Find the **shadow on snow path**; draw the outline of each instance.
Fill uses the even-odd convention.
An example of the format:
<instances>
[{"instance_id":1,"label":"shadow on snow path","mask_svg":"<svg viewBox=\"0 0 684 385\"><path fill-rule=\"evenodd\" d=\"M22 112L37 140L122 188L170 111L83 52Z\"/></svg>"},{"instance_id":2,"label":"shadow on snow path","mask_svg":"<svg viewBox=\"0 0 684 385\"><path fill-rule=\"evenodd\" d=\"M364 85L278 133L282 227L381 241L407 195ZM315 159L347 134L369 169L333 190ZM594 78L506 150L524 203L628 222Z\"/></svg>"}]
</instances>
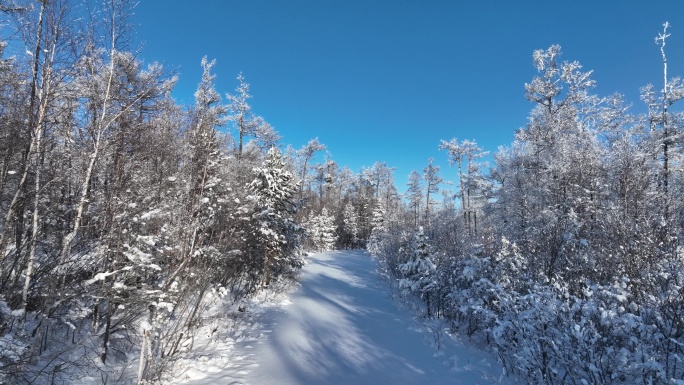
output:
<instances>
[{"instance_id":1,"label":"shadow on snow path","mask_svg":"<svg viewBox=\"0 0 684 385\"><path fill-rule=\"evenodd\" d=\"M268 335L255 344L238 346L236 350L248 349L254 361L247 370L240 371L240 380L235 378L235 367L188 383L197 384L233 384L268 385L323 384L327 385L370 384L494 384L493 378L500 376L501 370L493 358L475 348L452 341L445 342L445 348L450 355L451 369L435 356L435 350L425 342L426 334L416 329L412 316L397 307L376 275L376 264L364 251L337 251L311 255L301 275L301 287L292 293L288 305L272 308L257 317Z\"/></svg>"}]
</instances>

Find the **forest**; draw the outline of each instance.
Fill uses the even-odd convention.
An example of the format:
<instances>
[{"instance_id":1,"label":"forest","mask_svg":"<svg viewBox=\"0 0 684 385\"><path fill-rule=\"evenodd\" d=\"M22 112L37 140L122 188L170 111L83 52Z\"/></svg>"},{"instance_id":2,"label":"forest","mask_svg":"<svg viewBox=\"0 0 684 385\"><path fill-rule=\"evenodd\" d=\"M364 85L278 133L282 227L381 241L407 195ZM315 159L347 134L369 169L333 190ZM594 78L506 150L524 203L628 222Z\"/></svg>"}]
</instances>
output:
<instances>
[{"instance_id":1,"label":"forest","mask_svg":"<svg viewBox=\"0 0 684 385\"><path fill-rule=\"evenodd\" d=\"M0 3L4 22L0 54L0 384L77 383L80 375L101 372L102 382L117 382L104 364L123 361L137 383L156 383L178 355L188 350L202 313L218 294L236 303L280 280L295 280L308 252L365 247L377 260L383 273L422 304L421 317L444 320L450 328L495 353L508 372L531 384L684 384L684 221L683 114L676 109L684 95L684 81L667 73L668 23L656 38L663 61L662 84L642 87L643 113L635 113L619 94L595 96L593 75L576 61L562 61L560 45L533 52L532 62L538 74L524 86L524 95L533 105L527 124L516 131L514 142L497 150L492 166L483 161L489 155L473 140L446 139L435 145L435 155L447 157L453 168L441 171L431 158L422 170L412 172L404 194L395 185L392 167L381 161L356 172L334 162L316 137L299 149L284 145L277 131L250 104L250 86L242 74L236 74L236 88L223 96L215 87L214 60L196 58L204 73L190 105L179 104L171 95L178 76L156 63L144 65L130 42L132 1L112 0L86 11L65 0ZM456 178L452 187L444 178Z\"/></svg>"},{"instance_id":2,"label":"forest","mask_svg":"<svg viewBox=\"0 0 684 385\"><path fill-rule=\"evenodd\" d=\"M486 173L481 160L485 153L473 140L443 140L440 146L458 175L456 200L432 201L443 180L431 161L421 173L412 173L401 216L375 223L367 248L380 257L387 275L397 278L404 291L422 299L424 316L447 319L452 327L493 350L505 368L530 384L678 384L684 382L684 250L681 243L683 222L682 135L683 114L673 109L684 96L682 79L668 77L665 45L669 25L656 37L662 56L664 82L661 86L646 85L640 90L646 113L634 115L618 93L604 97L593 94L592 71L584 71L578 61L560 61L561 50L557 44L531 55L538 74L525 87L525 97L534 104L527 125L516 132L514 143L497 151L494 166Z\"/></svg>"}]
</instances>

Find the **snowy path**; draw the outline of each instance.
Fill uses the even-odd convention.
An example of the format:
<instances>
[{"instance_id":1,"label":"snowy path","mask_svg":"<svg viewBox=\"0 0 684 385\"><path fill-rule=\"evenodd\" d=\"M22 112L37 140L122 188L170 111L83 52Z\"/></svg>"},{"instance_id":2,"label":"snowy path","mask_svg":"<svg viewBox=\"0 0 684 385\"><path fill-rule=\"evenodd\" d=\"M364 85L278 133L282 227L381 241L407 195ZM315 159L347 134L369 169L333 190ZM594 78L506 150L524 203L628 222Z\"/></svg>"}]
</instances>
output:
<instances>
[{"instance_id":1,"label":"snowy path","mask_svg":"<svg viewBox=\"0 0 684 385\"><path fill-rule=\"evenodd\" d=\"M428 342L432 335L418 329L407 312L399 309L386 292L386 288L375 275L375 263L362 251L342 251L312 255L302 273L301 287L291 295L289 304L267 310L257 318L263 329L264 338L237 346L234 357L247 358L242 368L234 362L223 370L205 374L206 378L185 382L192 384L219 384L280 385L311 384L341 385L356 384L494 384L493 376L501 372L493 358L473 348L449 341L438 356ZM449 361L451 368L443 362Z\"/></svg>"}]
</instances>

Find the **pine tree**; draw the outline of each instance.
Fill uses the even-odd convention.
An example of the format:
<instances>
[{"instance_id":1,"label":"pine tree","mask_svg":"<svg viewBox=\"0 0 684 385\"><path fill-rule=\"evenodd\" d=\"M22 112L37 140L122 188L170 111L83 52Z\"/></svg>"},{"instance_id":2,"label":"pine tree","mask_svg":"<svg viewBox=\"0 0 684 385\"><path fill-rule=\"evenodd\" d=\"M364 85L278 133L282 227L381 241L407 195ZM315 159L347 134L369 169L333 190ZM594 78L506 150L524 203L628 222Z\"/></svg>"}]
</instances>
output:
<instances>
[{"instance_id":1,"label":"pine tree","mask_svg":"<svg viewBox=\"0 0 684 385\"><path fill-rule=\"evenodd\" d=\"M373 210L371 224L372 228L367 247L369 253L378 256L382 255L384 251L384 242L386 241L387 231L387 224L385 218L385 211L380 206L376 206Z\"/></svg>"},{"instance_id":2,"label":"pine tree","mask_svg":"<svg viewBox=\"0 0 684 385\"><path fill-rule=\"evenodd\" d=\"M344 245L349 247L354 248L358 247L359 241L359 231L358 216L354 207L352 203L348 202L344 207L343 216L343 230L345 237Z\"/></svg>"},{"instance_id":3,"label":"pine tree","mask_svg":"<svg viewBox=\"0 0 684 385\"><path fill-rule=\"evenodd\" d=\"M320 214L312 217L305 226L310 248L314 251L320 252L334 249L337 239L336 229L334 223L334 217L329 215L327 209L323 208Z\"/></svg>"},{"instance_id":4,"label":"pine tree","mask_svg":"<svg viewBox=\"0 0 684 385\"><path fill-rule=\"evenodd\" d=\"M256 178L250 183L249 188L252 193L251 199L254 207L251 219L255 225L255 231L254 235L263 263L264 285L269 285L274 276L291 268L301 267L303 262L298 255L300 229L293 220L293 215L296 211L293 199L298 187L293 175L287 170L287 166L283 161L280 151L276 148L271 148L262 167L255 170Z\"/></svg>"},{"instance_id":5,"label":"pine tree","mask_svg":"<svg viewBox=\"0 0 684 385\"><path fill-rule=\"evenodd\" d=\"M399 282L400 287L409 292L418 294L425 300L427 307L427 317L431 317L431 293L438 287L438 283L436 279L436 266L433 262L433 253L422 226L420 226L414 235L408 251L408 260L399 266L399 270L402 276Z\"/></svg>"}]
</instances>

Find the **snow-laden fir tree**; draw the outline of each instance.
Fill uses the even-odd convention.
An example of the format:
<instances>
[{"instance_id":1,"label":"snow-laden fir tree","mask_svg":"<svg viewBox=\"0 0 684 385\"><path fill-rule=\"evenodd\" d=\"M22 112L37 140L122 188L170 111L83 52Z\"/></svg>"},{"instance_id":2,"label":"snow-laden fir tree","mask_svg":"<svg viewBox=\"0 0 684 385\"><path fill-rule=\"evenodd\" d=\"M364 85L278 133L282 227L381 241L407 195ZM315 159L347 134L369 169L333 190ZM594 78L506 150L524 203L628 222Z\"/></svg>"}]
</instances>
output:
<instances>
[{"instance_id":1,"label":"snow-laden fir tree","mask_svg":"<svg viewBox=\"0 0 684 385\"><path fill-rule=\"evenodd\" d=\"M324 251L333 250L337 240L336 228L333 216L329 215L327 209L324 208L319 215L312 216L306 225L305 224L308 243L308 247L313 251L319 252Z\"/></svg>"},{"instance_id":2,"label":"snow-laden fir tree","mask_svg":"<svg viewBox=\"0 0 684 385\"><path fill-rule=\"evenodd\" d=\"M383 243L385 242L387 233L387 225L385 219L385 211L380 206L376 206L372 212L371 225L371 233L367 245L367 250L373 255L380 256L383 252Z\"/></svg>"},{"instance_id":3,"label":"snow-laden fir tree","mask_svg":"<svg viewBox=\"0 0 684 385\"><path fill-rule=\"evenodd\" d=\"M299 248L301 228L293 221L293 215L296 210L293 200L298 186L284 161L280 152L277 148L271 148L262 167L255 169L256 178L250 183L249 188L252 193L250 199L253 203L253 212L250 219L252 223L255 251L262 257L263 281L263 285L269 285L273 277L285 272L289 269L301 267L303 262L299 255Z\"/></svg>"},{"instance_id":4,"label":"snow-laden fir tree","mask_svg":"<svg viewBox=\"0 0 684 385\"><path fill-rule=\"evenodd\" d=\"M425 234L422 225L418 229L415 233L407 251L407 261L398 267L402 277L399 281L399 285L405 292L418 294L426 302L427 308L427 317L431 317L431 292L438 288L438 283L436 279L436 270L437 266L433 263L433 252L428 242L428 238Z\"/></svg>"},{"instance_id":5,"label":"snow-laden fir tree","mask_svg":"<svg viewBox=\"0 0 684 385\"><path fill-rule=\"evenodd\" d=\"M343 241L344 246L347 247L354 248L358 247L359 241L359 222L358 215L352 203L348 202L344 207L343 216L343 233L345 237Z\"/></svg>"}]
</instances>

